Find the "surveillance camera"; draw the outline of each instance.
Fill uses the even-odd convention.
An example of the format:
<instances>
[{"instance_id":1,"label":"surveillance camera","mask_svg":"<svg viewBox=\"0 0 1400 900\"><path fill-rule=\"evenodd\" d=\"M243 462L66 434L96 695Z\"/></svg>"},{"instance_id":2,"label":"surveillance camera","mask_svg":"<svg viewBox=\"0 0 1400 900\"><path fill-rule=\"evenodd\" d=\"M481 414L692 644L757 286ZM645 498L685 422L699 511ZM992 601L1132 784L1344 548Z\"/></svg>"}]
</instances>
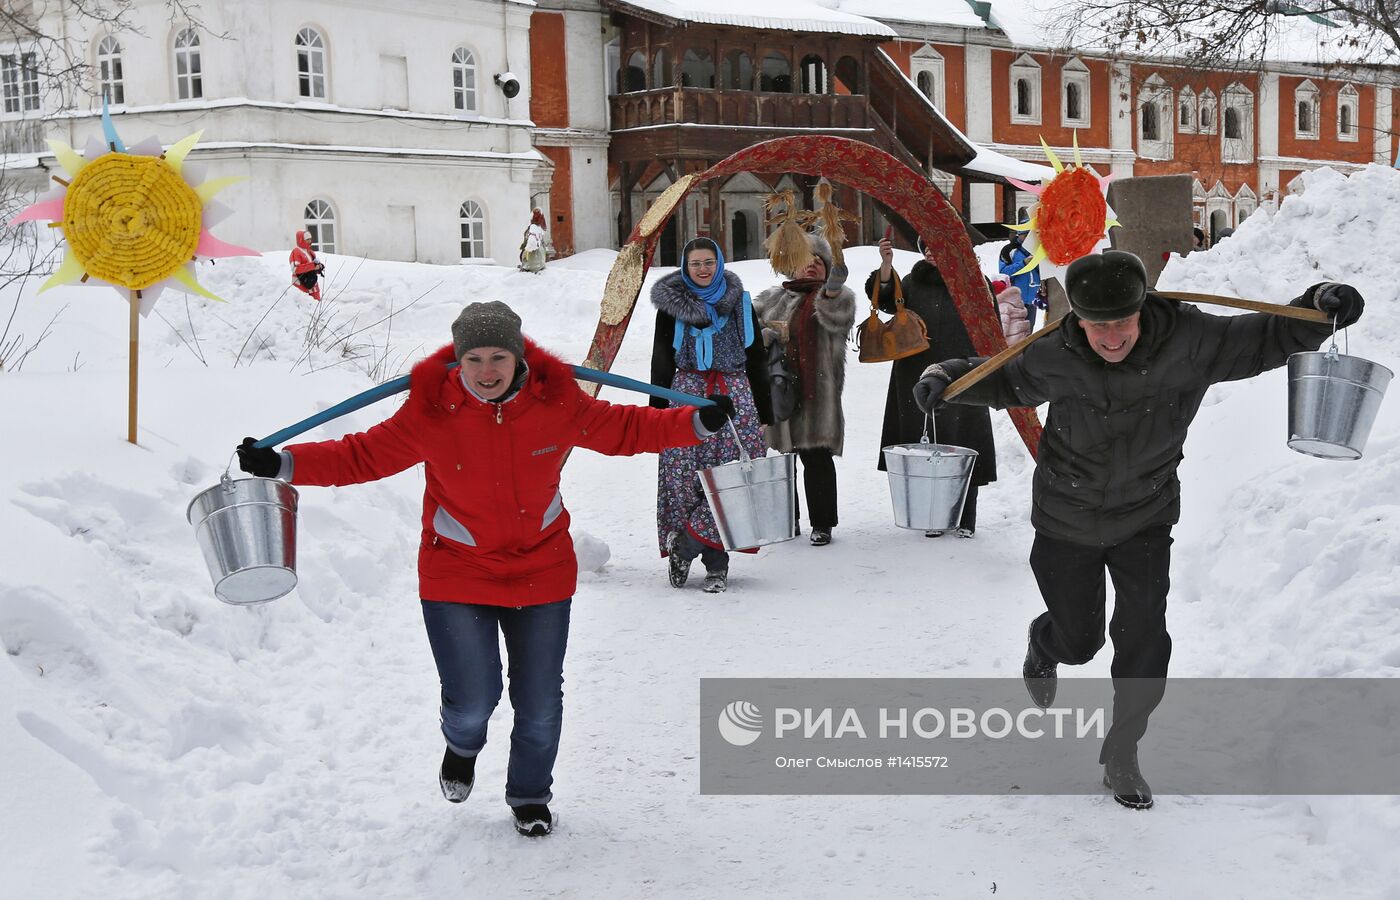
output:
<instances>
[{"instance_id":1,"label":"surveillance camera","mask_svg":"<svg viewBox=\"0 0 1400 900\"><path fill-rule=\"evenodd\" d=\"M520 81L510 72L506 72L494 75L494 81L500 88L507 99L511 99L517 96L520 91Z\"/></svg>"}]
</instances>

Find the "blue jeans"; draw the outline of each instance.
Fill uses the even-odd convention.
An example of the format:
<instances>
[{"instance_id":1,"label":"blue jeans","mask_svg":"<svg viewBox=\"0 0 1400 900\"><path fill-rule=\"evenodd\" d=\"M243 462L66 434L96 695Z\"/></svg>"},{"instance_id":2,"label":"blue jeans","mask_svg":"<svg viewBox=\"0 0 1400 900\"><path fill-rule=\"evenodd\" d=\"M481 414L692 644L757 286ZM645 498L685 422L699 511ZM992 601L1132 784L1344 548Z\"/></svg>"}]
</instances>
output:
<instances>
[{"instance_id":1,"label":"blue jeans","mask_svg":"<svg viewBox=\"0 0 1400 900\"><path fill-rule=\"evenodd\" d=\"M508 660L509 692L514 715L505 797L511 807L551 801L552 771L558 751L562 724L562 670L568 634L571 598L552 603L521 607L422 601L425 626L441 681L441 724L447 746L460 756L475 757L485 745L489 719L501 698L503 685L498 633L504 635Z\"/></svg>"}]
</instances>

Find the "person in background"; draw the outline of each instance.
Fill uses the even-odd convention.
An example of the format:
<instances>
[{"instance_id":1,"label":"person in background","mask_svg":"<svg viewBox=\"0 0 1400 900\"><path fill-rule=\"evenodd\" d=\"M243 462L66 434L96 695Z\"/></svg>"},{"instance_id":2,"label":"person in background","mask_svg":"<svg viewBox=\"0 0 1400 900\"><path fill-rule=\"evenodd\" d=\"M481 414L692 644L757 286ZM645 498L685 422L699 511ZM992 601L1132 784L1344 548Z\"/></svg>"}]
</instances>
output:
<instances>
[{"instance_id":1,"label":"person in background","mask_svg":"<svg viewBox=\"0 0 1400 900\"><path fill-rule=\"evenodd\" d=\"M289 255L289 262L292 270L294 285L317 301L321 299L319 279L324 272L325 266L317 260L316 253L312 246L311 232L303 230L296 234L296 246Z\"/></svg>"},{"instance_id":2,"label":"person in background","mask_svg":"<svg viewBox=\"0 0 1400 900\"><path fill-rule=\"evenodd\" d=\"M531 221L525 230L519 252L520 270L537 274L545 269L549 248L549 242L544 214L540 208L534 208Z\"/></svg>"},{"instance_id":3,"label":"person in background","mask_svg":"<svg viewBox=\"0 0 1400 900\"><path fill-rule=\"evenodd\" d=\"M1114 690L1112 722L1101 751L1105 782L1119 804L1140 810L1153 806L1152 793L1140 770L1137 746L1164 691L1172 645L1165 614L1170 578L1171 532L1180 515L1181 489L1177 473L1188 428L1211 384L1247 378L1283 365L1291 353L1316 350L1334 329L1357 322L1365 306L1361 295L1347 284L1314 284L1289 305L1327 312L1330 324L1260 313L1219 317L1148 291L1146 268L1135 254L1110 250L1073 261L1064 280L1071 309L1060 328L951 401L955 404L1002 408L1050 405L1033 475L1031 523L1036 533L1029 560L1046 608L1031 624L1022 675L1033 702L1045 709L1055 701L1057 666L1088 663L1105 644L1106 571L1115 588L1114 612L1106 627L1114 648L1111 670ZM975 359L949 359L929 367L915 388L916 403L925 410L937 408L948 385L982 361Z\"/></svg>"},{"instance_id":4,"label":"person in background","mask_svg":"<svg viewBox=\"0 0 1400 900\"><path fill-rule=\"evenodd\" d=\"M1002 249L999 256L999 272L1009 278L1011 284L1017 288L1026 307L1027 327L1034 331L1037 309L1046 309L1046 296L1038 266L1025 273L1017 274L1025 265L1032 255L1024 246L1025 232L1012 231L1010 240ZM1030 218L1027 211L1023 210L1018 214L1018 224L1026 224Z\"/></svg>"},{"instance_id":5,"label":"person in background","mask_svg":"<svg viewBox=\"0 0 1400 900\"><path fill-rule=\"evenodd\" d=\"M698 236L683 247L680 269L654 283L651 294L656 320L651 366L651 383L691 394L724 393L732 399L736 411L732 419L745 452L752 458L766 455L763 426L772 422L765 354L758 320L738 275L725 269L725 259L716 241ZM703 590L711 594L726 591L730 558L723 545L696 472L739 459L741 447L728 427L702 444L663 450L658 464L657 529L662 555L668 557L669 583L678 589L686 584L693 559L701 556L706 572ZM670 401L653 397L650 405L665 409Z\"/></svg>"},{"instance_id":6,"label":"person in background","mask_svg":"<svg viewBox=\"0 0 1400 900\"><path fill-rule=\"evenodd\" d=\"M1208 249L1205 232L1200 227L1192 227L1193 239L1193 244L1192 251L1202 251Z\"/></svg>"},{"instance_id":7,"label":"person in background","mask_svg":"<svg viewBox=\"0 0 1400 900\"><path fill-rule=\"evenodd\" d=\"M930 346L922 352L892 362L879 447L919 442L927 426L927 417L914 401L912 389L929 364L952 357L970 356L974 353L973 344L930 249L919 239L918 246L923 256L901 280L906 308L924 319ZM978 455L957 531L959 537L972 538L976 531L978 488L996 480L996 456L989 411L985 409L946 406L934 413L931 431L938 443L957 445L977 451ZM879 242L880 267L871 273L866 282L866 294L876 293L880 310L892 314L896 311L893 278L893 245L888 238ZM886 470L883 452L878 453L877 469ZM942 529L924 532L930 539L943 536ZM1013 286L1005 293L1019 302L1019 294Z\"/></svg>"},{"instance_id":8,"label":"person in background","mask_svg":"<svg viewBox=\"0 0 1400 900\"><path fill-rule=\"evenodd\" d=\"M788 280L757 295L752 302L769 341L786 335L787 361L796 374L800 396L798 408L791 418L766 427L767 443L781 452L796 452L803 465L803 478L812 546L829 545L838 519L837 483L833 457L841 454L844 443L844 418L841 404L845 378L846 338L855 318L855 295L845 284L848 273L845 266L833 266L831 247L823 237L810 233L806 237L812 258Z\"/></svg>"},{"instance_id":9,"label":"person in background","mask_svg":"<svg viewBox=\"0 0 1400 900\"><path fill-rule=\"evenodd\" d=\"M578 567L560 490L561 468L571 448L580 447L609 455L628 455L696 444L724 426L733 407L727 397L716 395L712 406L663 410L609 403L589 397L577 384L570 366L522 336L520 318L503 302L480 302L467 305L451 326L452 342L412 368L409 398L390 418L364 432L329 441L291 445L279 452L246 438L237 449L241 470L260 477L277 477L299 485L351 485L384 478L423 462L425 486L418 563L420 605L441 684L441 730L447 745L438 776L443 795L453 803L465 801L474 786L476 761L486 742L488 722L502 694L501 640L508 656L510 700L514 711L505 794L518 833L534 837L551 833L554 823L549 804L562 726L564 658Z\"/></svg>"}]
</instances>

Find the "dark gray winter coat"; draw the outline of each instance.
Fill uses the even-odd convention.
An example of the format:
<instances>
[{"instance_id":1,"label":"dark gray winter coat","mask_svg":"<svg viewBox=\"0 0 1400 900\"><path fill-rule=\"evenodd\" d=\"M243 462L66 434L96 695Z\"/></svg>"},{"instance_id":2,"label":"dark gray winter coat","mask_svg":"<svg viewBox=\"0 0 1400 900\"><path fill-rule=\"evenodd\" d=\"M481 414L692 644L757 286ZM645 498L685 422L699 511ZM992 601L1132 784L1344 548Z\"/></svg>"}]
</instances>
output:
<instances>
[{"instance_id":1,"label":"dark gray winter coat","mask_svg":"<svg viewBox=\"0 0 1400 900\"><path fill-rule=\"evenodd\" d=\"M1188 429L1210 384L1247 378L1284 364L1291 353L1316 350L1332 331L1332 326L1260 313L1223 318L1150 293L1142 310L1140 339L1124 362L1110 365L1095 353L1073 312L1056 332L1030 346L1023 354L951 402L1001 408L1050 404L1034 474L1032 525L1048 537L1085 545L1112 546L1148 527L1177 523L1180 511L1180 485L1176 475ZM1310 307L1302 296L1290 305Z\"/></svg>"},{"instance_id":2,"label":"dark gray winter coat","mask_svg":"<svg viewBox=\"0 0 1400 900\"><path fill-rule=\"evenodd\" d=\"M950 358L972 356L976 351L938 268L921 259L901 280L907 309L923 318L929 337L929 349L892 363L881 437L881 446L920 441L924 428L925 416L914 401L913 388L927 366ZM979 452L972 477L975 484L984 485L996 481L996 457L990 415L986 409L948 404L935 411L936 438L938 442L969 448ZM881 286L878 298L879 310L892 314L897 310L892 281ZM878 268L867 279L864 296L869 297L879 275ZM877 467L883 471L886 466L881 452ZM995 306L989 303L989 310L995 314Z\"/></svg>"}]
</instances>

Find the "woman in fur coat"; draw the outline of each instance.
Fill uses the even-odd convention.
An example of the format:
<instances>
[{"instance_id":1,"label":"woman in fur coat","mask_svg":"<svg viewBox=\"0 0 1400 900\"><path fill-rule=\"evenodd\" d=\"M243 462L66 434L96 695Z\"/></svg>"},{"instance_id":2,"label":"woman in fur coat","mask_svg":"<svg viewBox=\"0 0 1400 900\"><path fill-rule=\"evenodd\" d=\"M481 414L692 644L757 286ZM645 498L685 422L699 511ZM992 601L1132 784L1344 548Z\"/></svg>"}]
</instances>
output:
<instances>
[{"instance_id":1,"label":"woman in fur coat","mask_svg":"<svg viewBox=\"0 0 1400 900\"><path fill-rule=\"evenodd\" d=\"M730 395L735 407L733 422L750 457L762 457L766 452L762 426L771 422L765 355L756 316L737 274L725 271L724 257L716 241L699 236L684 246L681 269L655 283L650 297L657 311L652 361L651 383L700 396L716 393ZM740 458L734 434L726 427L701 445L664 450L659 459L657 503L658 538L663 556L668 557L669 580L674 588L685 585L693 559L700 555L706 570L703 591L715 593L726 591L729 560L695 472ZM669 402L655 397L651 405L665 409Z\"/></svg>"},{"instance_id":2,"label":"woman in fur coat","mask_svg":"<svg viewBox=\"0 0 1400 900\"><path fill-rule=\"evenodd\" d=\"M767 427L769 445L783 452L795 451L803 464L803 480L813 546L830 544L832 529L838 524L836 479L833 457L841 454L844 441L844 420L841 403L847 354L846 339L855 317L855 296L845 283L848 272L844 265L833 266L830 244L818 234L806 235L813 259L789 281L760 293L752 302L766 333L786 341L788 366L796 372L800 401L793 417Z\"/></svg>"},{"instance_id":3,"label":"woman in fur coat","mask_svg":"<svg viewBox=\"0 0 1400 900\"><path fill-rule=\"evenodd\" d=\"M928 365L950 357L970 357L975 355L967 330L928 248L920 246L924 256L901 280L906 308L925 320L930 344L923 352L892 362L880 447L903 443L918 443L925 426L925 416L913 400L912 388ZM947 404L936 411L934 418L937 442L975 449L978 454L957 534L969 539L975 534L978 487L996 481L996 459L990 417L987 408ZM886 312L895 313L892 264L893 250L889 240L880 241L881 267L870 275L866 285L867 296L879 284L879 308ZM927 537L941 537L943 531L928 531ZM877 468L883 471L886 467L881 453Z\"/></svg>"}]
</instances>

